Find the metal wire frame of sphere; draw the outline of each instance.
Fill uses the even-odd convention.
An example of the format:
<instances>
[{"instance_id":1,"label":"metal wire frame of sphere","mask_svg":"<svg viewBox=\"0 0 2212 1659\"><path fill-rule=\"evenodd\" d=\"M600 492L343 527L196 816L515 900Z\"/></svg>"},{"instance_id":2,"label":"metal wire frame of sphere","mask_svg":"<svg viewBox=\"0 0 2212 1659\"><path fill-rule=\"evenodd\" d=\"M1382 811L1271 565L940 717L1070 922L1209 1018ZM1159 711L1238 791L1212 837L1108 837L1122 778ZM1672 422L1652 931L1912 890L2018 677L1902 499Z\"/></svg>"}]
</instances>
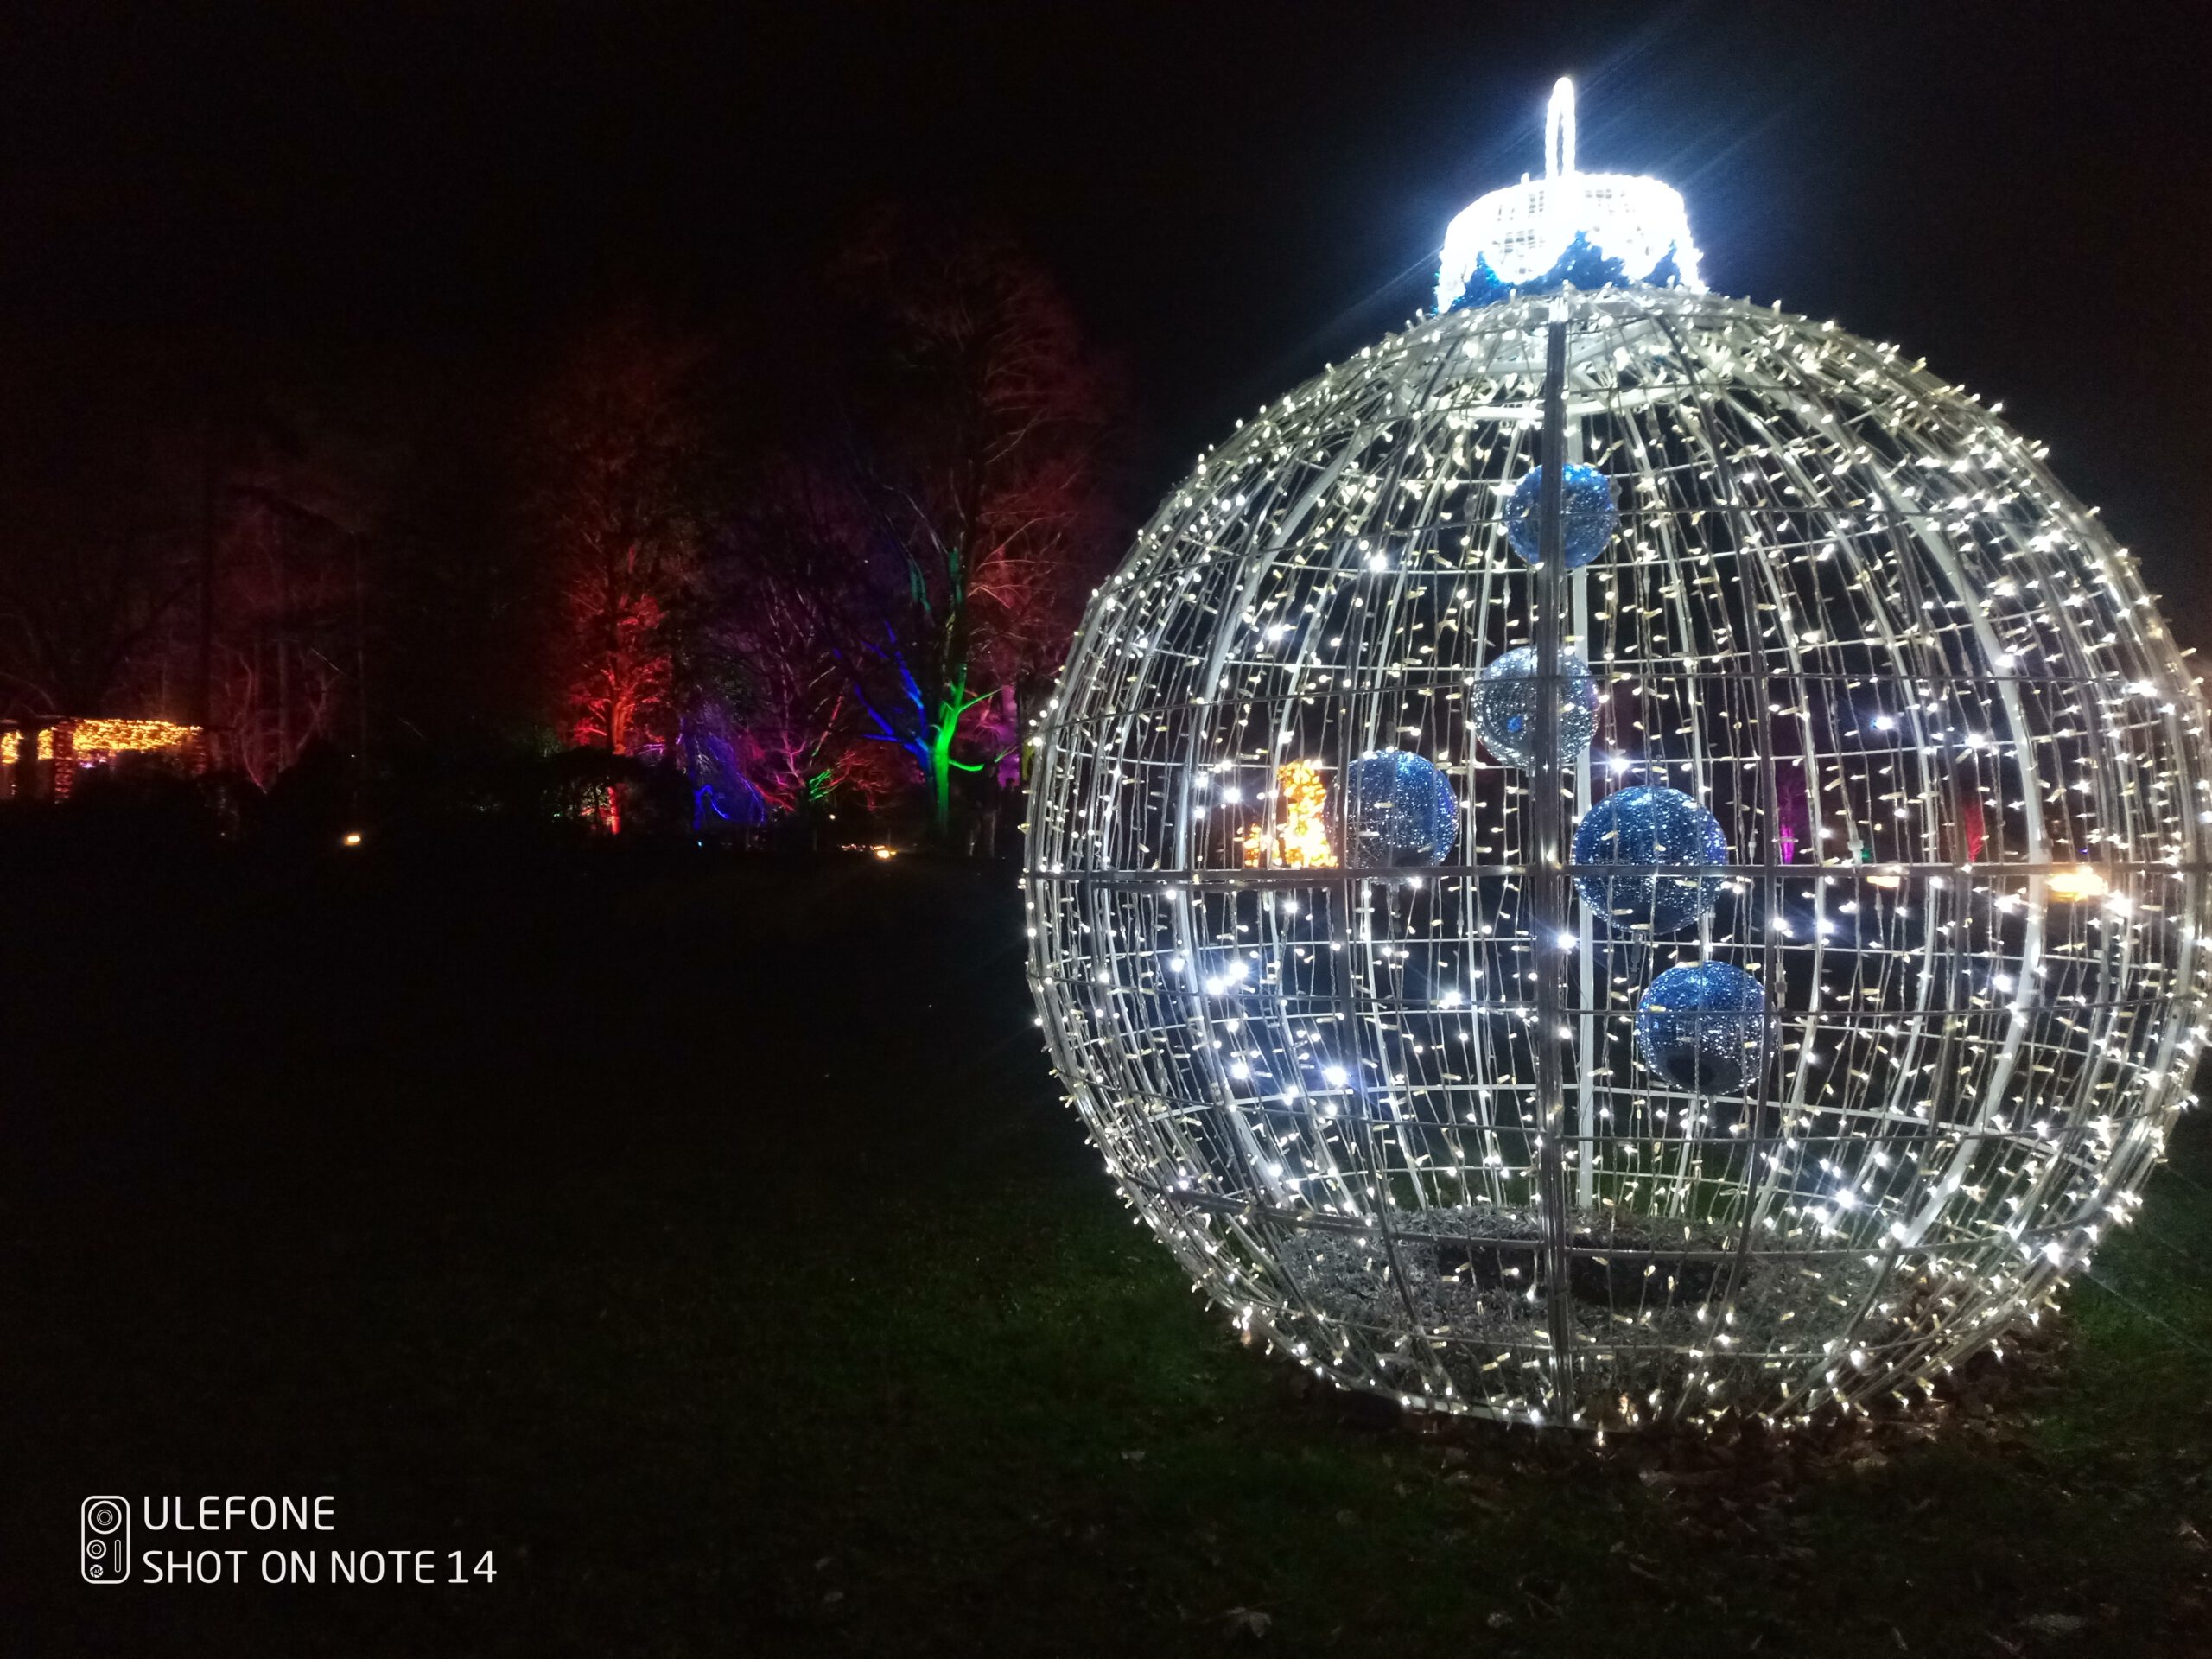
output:
<instances>
[{"instance_id":1,"label":"metal wire frame of sphere","mask_svg":"<svg viewBox=\"0 0 2212 1659\"><path fill-rule=\"evenodd\" d=\"M2136 1201L2195 1068L2207 982L2206 711L2130 561L1994 411L1885 345L1718 296L1637 287L1564 296L1563 454L1613 480L1622 523L1600 559L1565 573L1561 644L1587 658L1600 690L1594 743L1567 762L1557 802L1477 744L1469 705L1486 665L1532 639L1535 571L1505 545L1500 496L1541 460L1549 300L1512 301L1418 322L1259 410L1171 493L1091 605L1058 693L1038 728L1026 876L1033 983L1055 1065L1120 1189L1236 1324L1325 1376L1421 1408L1597 1427L1751 1414L1780 1423L1914 1386L2036 1311ZM1684 938L1609 937L1584 913L1547 938L1529 920L1531 860L1591 805L1596 778L1681 789L1715 815L1733 856L1718 905ZM1774 1008L1773 1058L1733 1097L1689 1093L1636 1063L1637 1001L1669 967L1725 962L1758 979ZM1382 746L1422 753L1444 769L1464 805L1453 855L1416 879L1360 865L1340 823L1345 766ZM1334 868L1246 868L1239 852L1274 823L1278 769L1296 760L1324 786ZM1531 988L1546 972L1565 990L1555 1031L1538 1032ZM1537 1041L1560 1044L1564 1068L1541 1087ZM1547 1207L1540 1168L1563 1159L1561 1198Z\"/></svg>"}]
</instances>

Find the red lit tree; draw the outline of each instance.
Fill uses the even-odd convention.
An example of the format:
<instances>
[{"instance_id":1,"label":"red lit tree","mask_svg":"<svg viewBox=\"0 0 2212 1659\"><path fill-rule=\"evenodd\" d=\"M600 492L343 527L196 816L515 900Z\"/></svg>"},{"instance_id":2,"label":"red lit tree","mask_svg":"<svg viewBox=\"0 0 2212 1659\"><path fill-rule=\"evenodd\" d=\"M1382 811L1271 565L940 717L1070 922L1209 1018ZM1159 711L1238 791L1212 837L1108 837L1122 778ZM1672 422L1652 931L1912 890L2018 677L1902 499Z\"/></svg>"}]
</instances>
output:
<instances>
[{"instance_id":1,"label":"red lit tree","mask_svg":"<svg viewBox=\"0 0 2212 1659\"><path fill-rule=\"evenodd\" d=\"M555 581L554 675L575 741L625 754L677 747L683 693L678 683L675 629L693 610L685 601L696 567L702 429L693 397L704 353L698 343L626 318L589 332L569 353L541 398L530 435L530 522Z\"/></svg>"}]
</instances>

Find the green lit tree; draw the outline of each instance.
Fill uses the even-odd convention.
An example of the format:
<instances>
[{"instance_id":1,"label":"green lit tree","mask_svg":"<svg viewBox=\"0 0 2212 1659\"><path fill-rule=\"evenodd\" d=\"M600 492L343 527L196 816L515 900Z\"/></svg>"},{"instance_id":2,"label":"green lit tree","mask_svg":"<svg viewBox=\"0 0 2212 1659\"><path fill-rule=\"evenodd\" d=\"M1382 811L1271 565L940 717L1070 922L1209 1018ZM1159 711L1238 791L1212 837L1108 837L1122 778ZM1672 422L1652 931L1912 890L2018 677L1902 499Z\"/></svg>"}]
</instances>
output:
<instances>
[{"instance_id":1,"label":"green lit tree","mask_svg":"<svg viewBox=\"0 0 2212 1659\"><path fill-rule=\"evenodd\" d=\"M821 592L823 654L835 665L854 728L866 740L896 747L917 768L937 836L948 836L960 775L991 791L1017 745L1020 689L1049 676L1065 652L1068 631L1105 552L1111 521L1101 460L1111 426L1109 387L1062 297L1042 274L1000 238L945 233L887 219L849 252L838 273L855 305L862 353L833 470L842 484L847 579Z\"/></svg>"}]
</instances>

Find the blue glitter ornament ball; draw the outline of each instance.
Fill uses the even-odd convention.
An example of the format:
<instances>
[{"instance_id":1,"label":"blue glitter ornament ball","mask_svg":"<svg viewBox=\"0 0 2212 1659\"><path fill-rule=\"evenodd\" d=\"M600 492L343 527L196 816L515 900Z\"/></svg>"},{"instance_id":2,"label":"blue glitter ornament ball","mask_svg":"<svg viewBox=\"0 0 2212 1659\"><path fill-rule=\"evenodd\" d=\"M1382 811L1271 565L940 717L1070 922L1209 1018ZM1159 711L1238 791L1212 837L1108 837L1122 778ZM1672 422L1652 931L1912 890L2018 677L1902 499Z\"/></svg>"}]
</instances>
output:
<instances>
[{"instance_id":1,"label":"blue glitter ornament ball","mask_svg":"<svg viewBox=\"0 0 2212 1659\"><path fill-rule=\"evenodd\" d=\"M1563 468L1561 508L1564 561L1567 569L1582 568L1598 558L1618 529L1619 517L1609 479L1598 468L1581 463L1567 463ZM1507 496L1502 514L1509 543L1523 559L1533 564L1539 563L1540 505L1544 470L1541 466L1524 474Z\"/></svg>"},{"instance_id":2,"label":"blue glitter ornament ball","mask_svg":"<svg viewBox=\"0 0 2212 1659\"><path fill-rule=\"evenodd\" d=\"M1707 962L1672 967L1655 979L1639 1001L1634 1029L1639 1052L1646 1066L1682 1090L1699 1096L1734 1095L1754 1089L1764 1074L1772 1044L1772 1019L1764 988L1757 978L1728 963Z\"/></svg>"},{"instance_id":3,"label":"blue glitter ornament ball","mask_svg":"<svg viewBox=\"0 0 2212 1659\"><path fill-rule=\"evenodd\" d=\"M1623 874L1579 874L1576 885L1589 909L1615 928L1645 928L1668 934L1693 926L1712 908L1723 882L1719 875L1658 874L1637 867L1726 864L1729 854L1725 836L1714 816L1688 794L1663 785L1649 785L1620 791L1595 804L1578 826L1573 842L1573 859L1577 865L1603 864L1624 866Z\"/></svg>"},{"instance_id":4,"label":"blue glitter ornament ball","mask_svg":"<svg viewBox=\"0 0 2212 1659\"><path fill-rule=\"evenodd\" d=\"M1424 756L1397 749L1382 749L1358 758L1348 768L1347 817L1351 841L1359 863L1373 866L1432 865L1446 858L1456 836L1458 803L1443 772Z\"/></svg>"},{"instance_id":5,"label":"blue glitter ornament ball","mask_svg":"<svg viewBox=\"0 0 2212 1659\"><path fill-rule=\"evenodd\" d=\"M1532 768L1535 763L1534 728L1539 702L1534 679L1539 667L1536 648L1523 645L1501 654L1486 666L1474 693L1474 721L1478 733L1494 755L1514 765ZM1558 724L1564 759L1570 761L1589 748L1594 736L1599 694L1588 668L1578 653L1566 650L1560 653L1560 695Z\"/></svg>"}]
</instances>

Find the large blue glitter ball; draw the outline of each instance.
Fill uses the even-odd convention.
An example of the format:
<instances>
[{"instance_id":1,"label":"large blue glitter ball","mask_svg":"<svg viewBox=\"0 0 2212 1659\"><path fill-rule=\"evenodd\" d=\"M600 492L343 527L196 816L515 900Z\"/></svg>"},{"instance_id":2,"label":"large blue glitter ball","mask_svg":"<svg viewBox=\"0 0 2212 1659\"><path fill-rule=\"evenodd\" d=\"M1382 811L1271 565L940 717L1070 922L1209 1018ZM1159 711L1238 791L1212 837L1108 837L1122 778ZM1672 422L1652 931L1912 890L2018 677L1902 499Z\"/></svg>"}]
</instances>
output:
<instances>
[{"instance_id":1,"label":"large blue glitter ball","mask_svg":"<svg viewBox=\"0 0 2212 1659\"><path fill-rule=\"evenodd\" d=\"M1440 863L1448 853L1456 836L1458 803L1442 771L1423 756L1402 750L1383 748L1358 758L1348 768L1347 816L1351 839L1358 862L1370 867Z\"/></svg>"},{"instance_id":2,"label":"large blue glitter ball","mask_svg":"<svg viewBox=\"0 0 2212 1659\"><path fill-rule=\"evenodd\" d=\"M1608 478L1595 467L1569 462L1563 467L1561 506L1564 562L1568 569L1584 567L1597 559L1618 529L1619 516ZM1502 512L1508 540L1516 553L1532 564L1539 562L1540 503L1544 469L1539 466L1524 474L1508 495Z\"/></svg>"},{"instance_id":3,"label":"large blue glitter ball","mask_svg":"<svg viewBox=\"0 0 2212 1659\"><path fill-rule=\"evenodd\" d=\"M1734 1095L1753 1090L1763 1077L1772 1045L1772 1018L1763 984L1745 971L1726 963L1708 962L1673 967L1656 978L1639 1000L1634 1030L1643 1064L1681 1089L1698 1096Z\"/></svg>"},{"instance_id":4,"label":"large blue glitter ball","mask_svg":"<svg viewBox=\"0 0 2212 1659\"><path fill-rule=\"evenodd\" d=\"M1716 818L1692 797L1673 788L1656 785L1630 788L1605 798L1586 814L1574 834L1572 855L1576 865L1620 865L1624 874L1579 874L1576 882L1586 906L1610 925L1674 933L1694 925L1712 908L1723 882L1719 874L1657 874L1644 867L1725 864L1729 855L1725 836Z\"/></svg>"},{"instance_id":5,"label":"large blue glitter ball","mask_svg":"<svg viewBox=\"0 0 2212 1659\"><path fill-rule=\"evenodd\" d=\"M1536 648L1524 645L1501 654L1486 666L1474 693L1474 722L1482 740L1497 758L1523 767L1535 766L1535 725L1539 702L1535 680L1539 667ZM1559 656L1560 699L1558 722L1563 760L1570 762L1590 747L1594 736L1599 694L1589 670L1578 653L1563 650Z\"/></svg>"}]
</instances>

